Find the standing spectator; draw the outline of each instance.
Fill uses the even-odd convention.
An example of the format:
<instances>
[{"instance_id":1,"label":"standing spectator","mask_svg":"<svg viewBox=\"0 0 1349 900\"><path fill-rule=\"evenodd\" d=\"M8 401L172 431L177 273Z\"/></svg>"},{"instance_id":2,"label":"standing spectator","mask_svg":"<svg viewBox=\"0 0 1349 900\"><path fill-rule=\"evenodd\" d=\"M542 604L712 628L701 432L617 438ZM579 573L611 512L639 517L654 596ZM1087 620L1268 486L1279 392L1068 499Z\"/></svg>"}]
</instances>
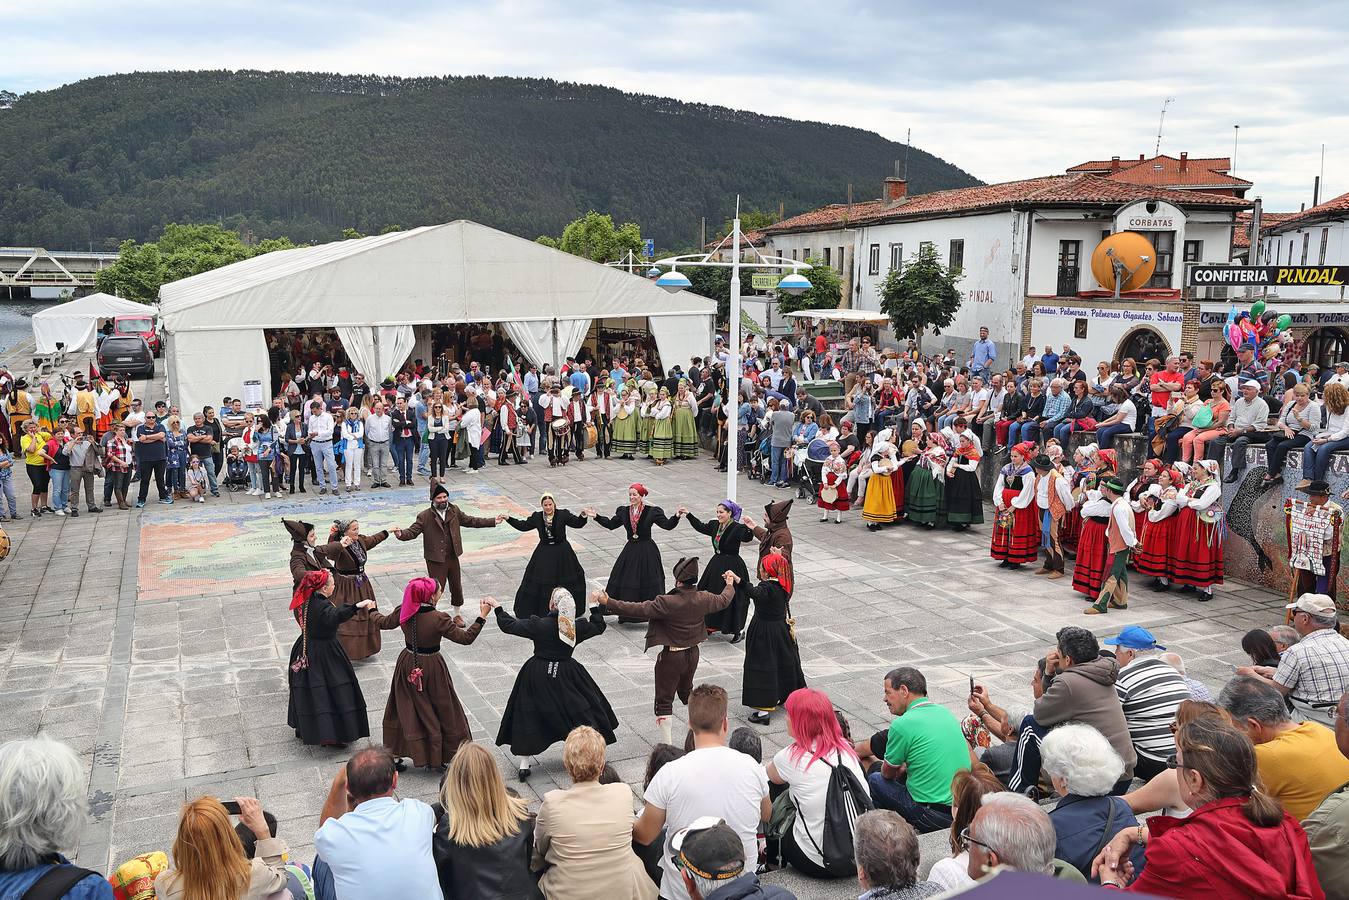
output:
<instances>
[{"instance_id":1,"label":"standing spectator","mask_svg":"<svg viewBox=\"0 0 1349 900\"><path fill-rule=\"evenodd\" d=\"M417 445L417 473L425 477L430 475L429 465L430 447L428 428L428 419L430 410L429 391L429 381L423 387L409 398L410 410L413 414L416 423Z\"/></svg>"},{"instance_id":2,"label":"standing spectator","mask_svg":"<svg viewBox=\"0 0 1349 900\"><path fill-rule=\"evenodd\" d=\"M118 508L124 510L131 509L126 499L130 484L131 470L135 456L135 450L129 438L130 429L124 422L113 426L103 441L103 458L105 473L103 501L105 507L110 506L115 495Z\"/></svg>"},{"instance_id":3,"label":"standing spectator","mask_svg":"<svg viewBox=\"0 0 1349 900\"><path fill-rule=\"evenodd\" d=\"M0 446L0 522L18 520L18 508L14 484L14 458L6 446Z\"/></svg>"},{"instance_id":4,"label":"standing spectator","mask_svg":"<svg viewBox=\"0 0 1349 900\"><path fill-rule=\"evenodd\" d=\"M855 824L854 852L856 857L858 883L865 891L858 900L917 900L942 893L943 887L931 881L917 882L917 870L920 859L920 850L916 832L910 824L892 810L873 810L860 815Z\"/></svg>"},{"instance_id":5,"label":"standing spectator","mask_svg":"<svg viewBox=\"0 0 1349 900\"><path fill-rule=\"evenodd\" d=\"M79 496L82 487L84 493L87 510L91 513L99 513L103 510L95 503L94 481L96 476L104 474L99 452L99 446L93 441L93 434L77 426L74 435L74 441L69 445L68 454L71 466L70 510L71 516L78 516Z\"/></svg>"},{"instance_id":6,"label":"standing spectator","mask_svg":"<svg viewBox=\"0 0 1349 900\"><path fill-rule=\"evenodd\" d=\"M326 411L323 401L315 400L310 405L311 414L307 422L308 444L315 468L315 479L319 487L319 495L325 495L331 489L334 493L338 492L337 472L333 444L336 425L332 415Z\"/></svg>"},{"instance_id":7,"label":"standing spectator","mask_svg":"<svg viewBox=\"0 0 1349 900\"><path fill-rule=\"evenodd\" d=\"M179 418L171 415L167 420L166 431L166 478L171 496L181 496L185 491L185 475L188 454L186 433L182 430ZM268 422L264 414L258 420L264 425Z\"/></svg>"},{"instance_id":8,"label":"standing spectator","mask_svg":"<svg viewBox=\"0 0 1349 900\"><path fill-rule=\"evenodd\" d=\"M1174 355L1167 357L1164 367L1152 373L1148 378L1150 410L1148 433L1152 432L1151 422L1166 414L1174 398L1182 393L1186 379L1180 367L1180 358Z\"/></svg>"},{"instance_id":9,"label":"standing spectator","mask_svg":"<svg viewBox=\"0 0 1349 900\"><path fill-rule=\"evenodd\" d=\"M1124 763L1101 734L1089 726L1071 723L1054 728L1045 739L1043 745L1043 768L1060 800L1049 813L1057 838L1055 857L1074 867L1089 881L1092 862L1101 848L1121 830L1138 827L1138 822L1126 799L1110 794L1124 771ZM1140 851L1135 855L1134 864L1141 869L1142 855Z\"/></svg>"},{"instance_id":10,"label":"standing spectator","mask_svg":"<svg viewBox=\"0 0 1349 900\"><path fill-rule=\"evenodd\" d=\"M297 474L299 482L299 491L305 494L305 472L310 472L311 478L315 478L310 455L307 448L307 434L302 415L297 409L289 413L289 420L284 435L284 448L289 461L288 468L288 476L289 494L295 494Z\"/></svg>"},{"instance_id":11,"label":"standing spectator","mask_svg":"<svg viewBox=\"0 0 1349 900\"><path fill-rule=\"evenodd\" d=\"M287 885L285 862L287 847L284 840L273 836L257 799L237 797L240 821L256 838L254 858L247 856L225 808L217 798L206 796L190 802L183 807L172 851L173 866L158 875L154 882L154 896L160 900L195 900L206 897L233 900L267 900Z\"/></svg>"},{"instance_id":12,"label":"standing spectator","mask_svg":"<svg viewBox=\"0 0 1349 900\"><path fill-rule=\"evenodd\" d=\"M1167 760L1175 751L1174 738L1170 728L1180 703L1190 698L1190 692L1179 672L1157 655L1166 648L1158 644L1151 632L1140 626L1132 625L1124 628L1117 637L1105 639L1104 644L1116 647L1116 659L1121 667L1115 685L1137 756L1134 775L1146 782L1167 769Z\"/></svg>"},{"instance_id":13,"label":"standing spectator","mask_svg":"<svg viewBox=\"0 0 1349 900\"><path fill-rule=\"evenodd\" d=\"M398 486L412 485L413 467L419 439L419 433L416 418L408 408L406 398L400 395L395 401L394 408L389 417L392 436L391 448L394 464L399 476Z\"/></svg>"},{"instance_id":14,"label":"standing spectator","mask_svg":"<svg viewBox=\"0 0 1349 900\"><path fill-rule=\"evenodd\" d=\"M641 844L651 844L664 826L671 837L705 817L723 819L740 838L745 860L758 859L757 838L760 822L769 820L772 809L768 794L768 782L764 769L747 756L725 746L728 732L726 691L717 685L703 684L693 689L688 702L688 721L694 737L694 751L662 767L645 791L645 806L633 829L634 839ZM691 900L681 874L671 858L676 849L669 839L662 857L662 896L668 900Z\"/></svg>"},{"instance_id":15,"label":"standing spectator","mask_svg":"<svg viewBox=\"0 0 1349 900\"><path fill-rule=\"evenodd\" d=\"M1338 621L1335 603L1327 594L1302 594L1288 609L1292 611L1294 627L1302 639L1284 651L1275 670L1265 666L1240 667L1236 671L1238 675L1252 675L1271 681L1280 692L1291 699L1298 710L1332 727L1333 710L1340 697L1349 690L1349 641L1339 633L1336 627Z\"/></svg>"},{"instance_id":16,"label":"standing spectator","mask_svg":"<svg viewBox=\"0 0 1349 900\"><path fill-rule=\"evenodd\" d=\"M58 420L58 425L47 442L46 453L50 460L49 467L51 482L50 488L51 504L56 515L61 516L66 515L70 492L70 461L68 450L72 438L65 424L66 418L62 415Z\"/></svg>"},{"instance_id":17,"label":"standing spectator","mask_svg":"<svg viewBox=\"0 0 1349 900\"><path fill-rule=\"evenodd\" d=\"M220 473L224 462L224 433L221 421L217 416L215 408L207 405L203 410L206 426L211 430L211 464L210 469L213 486ZM213 489L213 496L218 496L217 490Z\"/></svg>"},{"instance_id":18,"label":"standing spectator","mask_svg":"<svg viewBox=\"0 0 1349 900\"><path fill-rule=\"evenodd\" d=\"M982 325L979 329L979 338L973 345L968 363L971 374L988 382L997 358L996 346L989 338L989 329Z\"/></svg>"},{"instance_id":19,"label":"standing spectator","mask_svg":"<svg viewBox=\"0 0 1349 900\"><path fill-rule=\"evenodd\" d=\"M279 484L275 484L275 465L278 442L276 432L268 415L264 414L257 417L253 440L257 461L259 480L262 492L260 496L267 498L279 496ZM334 494L337 489L334 481Z\"/></svg>"},{"instance_id":20,"label":"standing spectator","mask_svg":"<svg viewBox=\"0 0 1349 900\"><path fill-rule=\"evenodd\" d=\"M364 420L367 470L372 479L372 488L389 487L386 479L390 463L390 443L392 435L392 421L382 401L376 400L371 406L369 415Z\"/></svg>"},{"instance_id":21,"label":"standing spectator","mask_svg":"<svg viewBox=\"0 0 1349 900\"><path fill-rule=\"evenodd\" d=\"M215 477L215 467L212 462L213 446L215 439L212 429L206 422L205 412L193 414L193 423L187 430L187 445L191 456L199 460L202 471L205 475L212 496L218 496L218 487ZM105 505L108 498L105 489Z\"/></svg>"},{"instance_id":22,"label":"standing spectator","mask_svg":"<svg viewBox=\"0 0 1349 900\"><path fill-rule=\"evenodd\" d=\"M780 404L777 400L770 398L766 426L770 430L771 472L770 482L777 488L786 488L788 484L790 457L789 451L791 447L794 417L791 411Z\"/></svg>"},{"instance_id":23,"label":"standing spectator","mask_svg":"<svg viewBox=\"0 0 1349 900\"><path fill-rule=\"evenodd\" d=\"M360 490L365 441L365 425L360 419L358 409L354 406L347 409L341 428L341 439L343 443L344 485L348 492Z\"/></svg>"},{"instance_id":24,"label":"standing spectator","mask_svg":"<svg viewBox=\"0 0 1349 900\"><path fill-rule=\"evenodd\" d=\"M167 452L167 432L158 421L155 413L146 413L144 424L137 426L133 433L132 439L136 452L136 466L140 481L140 485L136 508L144 507L148 494L150 481L153 476L160 503L172 505L172 499L165 487L165 476Z\"/></svg>"}]
</instances>

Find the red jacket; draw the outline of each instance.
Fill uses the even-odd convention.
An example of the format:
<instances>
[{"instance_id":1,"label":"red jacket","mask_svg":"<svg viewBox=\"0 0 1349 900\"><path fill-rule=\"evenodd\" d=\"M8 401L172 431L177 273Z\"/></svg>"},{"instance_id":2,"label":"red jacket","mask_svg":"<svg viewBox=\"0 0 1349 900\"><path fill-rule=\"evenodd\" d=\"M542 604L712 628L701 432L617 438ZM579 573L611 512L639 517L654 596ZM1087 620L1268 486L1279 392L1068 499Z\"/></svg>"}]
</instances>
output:
<instances>
[{"instance_id":1,"label":"red jacket","mask_svg":"<svg viewBox=\"0 0 1349 900\"><path fill-rule=\"evenodd\" d=\"M1274 900L1289 897L1298 900L1324 900L1325 895L1315 873L1307 836L1298 822L1286 813L1277 826L1266 828L1255 825L1241 812L1242 799L1232 798L1206 804L1184 819L1158 815L1148 819L1149 840L1146 846L1146 864L1141 874L1127 890L1177 898L1204 898L1208 900Z\"/></svg>"}]
</instances>

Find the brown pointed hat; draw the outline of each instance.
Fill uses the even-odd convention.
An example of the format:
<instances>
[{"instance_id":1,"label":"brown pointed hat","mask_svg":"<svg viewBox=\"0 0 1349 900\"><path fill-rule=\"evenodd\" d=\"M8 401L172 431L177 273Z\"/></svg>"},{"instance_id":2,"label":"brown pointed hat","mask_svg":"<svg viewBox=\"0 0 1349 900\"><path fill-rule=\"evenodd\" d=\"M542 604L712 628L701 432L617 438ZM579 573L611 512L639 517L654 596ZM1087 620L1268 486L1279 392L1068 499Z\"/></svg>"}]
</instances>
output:
<instances>
[{"instance_id":1,"label":"brown pointed hat","mask_svg":"<svg viewBox=\"0 0 1349 900\"><path fill-rule=\"evenodd\" d=\"M303 543L307 541L307 536L309 531L313 530L313 526L309 523L297 520L282 519L283 525L297 543Z\"/></svg>"},{"instance_id":2,"label":"brown pointed hat","mask_svg":"<svg viewBox=\"0 0 1349 900\"><path fill-rule=\"evenodd\" d=\"M696 584L699 576L698 557L682 558L673 566L673 574L677 584Z\"/></svg>"}]
</instances>

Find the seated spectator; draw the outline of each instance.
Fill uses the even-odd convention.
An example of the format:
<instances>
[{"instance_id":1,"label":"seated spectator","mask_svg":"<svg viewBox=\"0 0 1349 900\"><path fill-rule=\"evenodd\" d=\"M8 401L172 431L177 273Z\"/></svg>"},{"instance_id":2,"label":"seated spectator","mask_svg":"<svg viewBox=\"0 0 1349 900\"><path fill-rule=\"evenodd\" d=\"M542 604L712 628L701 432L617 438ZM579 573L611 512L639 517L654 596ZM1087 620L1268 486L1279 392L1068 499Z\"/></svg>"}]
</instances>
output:
<instances>
[{"instance_id":1,"label":"seated spectator","mask_svg":"<svg viewBox=\"0 0 1349 900\"><path fill-rule=\"evenodd\" d=\"M888 672L883 683L886 706L894 717L889 728L856 745L855 750L868 772L867 780L876 807L897 811L920 833L942 830L951 825L951 784L956 772L972 767L974 758L956 717L942 706L928 698L926 678L916 668L901 667Z\"/></svg>"},{"instance_id":2,"label":"seated spectator","mask_svg":"<svg viewBox=\"0 0 1349 900\"><path fill-rule=\"evenodd\" d=\"M729 748L745 754L756 762L762 763L763 753L762 742L757 732L751 726L740 726L731 732L728 742Z\"/></svg>"},{"instance_id":3,"label":"seated spectator","mask_svg":"<svg viewBox=\"0 0 1349 900\"><path fill-rule=\"evenodd\" d=\"M285 862L283 867L287 880L287 888L292 898L308 898L314 895L314 878L309 866L302 863ZM258 839L250 827L241 822L235 825L235 831L238 836L246 857L252 861L257 855ZM264 810L262 814L270 837L276 839L278 823L274 815Z\"/></svg>"},{"instance_id":4,"label":"seated spectator","mask_svg":"<svg viewBox=\"0 0 1349 900\"><path fill-rule=\"evenodd\" d=\"M461 745L449 764L441 789L443 813L436 828L434 845L435 863L444 900L480 900L484 898L535 898L541 896L530 870L535 823L524 800L508 794L502 776L488 749L472 742Z\"/></svg>"},{"instance_id":5,"label":"seated spectator","mask_svg":"<svg viewBox=\"0 0 1349 900\"><path fill-rule=\"evenodd\" d=\"M1277 649L1271 634L1267 629L1256 628L1250 630L1242 637L1241 648L1250 659L1253 666L1277 668L1280 659L1281 651Z\"/></svg>"},{"instance_id":6,"label":"seated spectator","mask_svg":"<svg viewBox=\"0 0 1349 900\"><path fill-rule=\"evenodd\" d=\"M1322 898L1306 836L1299 824L1259 787L1254 746L1239 729L1208 719L1192 721L1178 730L1175 766L1183 800L1194 811L1184 819L1156 815L1140 826L1119 832L1093 863L1092 871L1103 884L1161 896L1177 897ZM1146 864L1140 876L1127 863L1137 842L1145 845Z\"/></svg>"},{"instance_id":7,"label":"seated spectator","mask_svg":"<svg viewBox=\"0 0 1349 900\"><path fill-rule=\"evenodd\" d=\"M1074 867L1056 861L1054 855L1057 843L1056 833L1047 813L1025 795L1001 791L985 796L979 809L961 838L969 854L968 876L977 881L994 868L1002 866L1021 872L1053 875L1068 880L1084 880Z\"/></svg>"},{"instance_id":8,"label":"seated spectator","mask_svg":"<svg viewBox=\"0 0 1349 900\"><path fill-rule=\"evenodd\" d=\"M1178 671L1187 687L1190 695L1189 699L1202 702L1214 703L1215 699L1207 685L1188 676L1183 659L1179 654L1173 652L1161 653L1159 658Z\"/></svg>"},{"instance_id":9,"label":"seated spectator","mask_svg":"<svg viewBox=\"0 0 1349 900\"><path fill-rule=\"evenodd\" d=\"M726 747L728 731L726 690L711 683L695 686L688 701L688 720L694 734L694 750L662 767L645 790L645 806L633 829L634 840L649 845L665 826L670 837L662 857L661 893L665 900L689 900L683 877L670 857L675 852L674 835L707 816L727 822L741 840L744 860L757 860L759 824L771 817L767 777L763 768L745 755Z\"/></svg>"},{"instance_id":10,"label":"seated spectator","mask_svg":"<svg viewBox=\"0 0 1349 900\"><path fill-rule=\"evenodd\" d=\"M654 884L660 886L662 875L662 864L667 835L667 830L663 826L659 831L656 838L646 843L641 843L634 837L632 843L633 850L642 861L647 874ZM658 743L652 749L649 755L643 785L643 793L649 788L657 773L668 763L683 756L687 751L670 744Z\"/></svg>"},{"instance_id":11,"label":"seated spectator","mask_svg":"<svg viewBox=\"0 0 1349 900\"><path fill-rule=\"evenodd\" d=\"M155 879L155 896L161 900L194 900L200 896L225 900L265 900L288 885L284 864L287 848L283 840L272 837L259 802L252 798L237 798L240 820L257 840L255 848L261 859L247 856L230 820L230 815L218 799L208 796L189 802L183 809L171 852L172 866Z\"/></svg>"},{"instance_id":12,"label":"seated spectator","mask_svg":"<svg viewBox=\"0 0 1349 900\"><path fill-rule=\"evenodd\" d=\"M736 830L722 820L711 817L700 817L686 827L676 832L671 840L671 852L682 890L691 900L795 900L795 895L780 886L762 884L754 872L746 872L746 854L744 845Z\"/></svg>"},{"instance_id":13,"label":"seated spectator","mask_svg":"<svg viewBox=\"0 0 1349 900\"><path fill-rule=\"evenodd\" d=\"M1301 638L1299 642L1285 650L1276 669L1262 666L1240 667L1236 673L1240 675L1253 675L1270 681L1306 716L1333 728L1333 711L1340 698L1349 688L1349 640L1342 636L1337 629L1338 619L1334 602L1328 595L1305 593L1286 608L1292 611L1292 623Z\"/></svg>"},{"instance_id":14,"label":"seated spectator","mask_svg":"<svg viewBox=\"0 0 1349 900\"><path fill-rule=\"evenodd\" d=\"M1274 626L1268 629L1268 633L1274 644L1277 654L1276 659L1280 658L1287 649L1300 641L1301 637L1297 630L1291 625L1284 624Z\"/></svg>"},{"instance_id":15,"label":"seated spectator","mask_svg":"<svg viewBox=\"0 0 1349 900\"><path fill-rule=\"evenodd\" d=\"M98 873L73 866L61 853L79 848L81 833L89 816L84 763L71 747L47 737L10 741L0 746L0 897L22 898L36 884L65 887L63 896L72 900L111 900L113 893L109 882Z\"/></svg>"},{"instance_id":16,"label":"seated spectator","mask_svg":"<svg viewBox=\"0 0 1349 900\"><path fill-rule=\"evenodd\" d=\"M808 877L826 879L852 874L827 869L823 853L827 796L835 768L842 766L851 774L858 795L866 797L865 777L854 748L843 737L831 702L824 692L809 688L799 688L791 693L785 702L789 745L776 753L766 768L769 781L775 784L785 784L789 789L774 802L775 816L780 807L791 806L795 811L792 827L780 835L780 859Z\"/></svg>"},{"instance_id":17,"label":"seated spectator","mask_svg":"<svg viewBox=\"0 0 1349 900\"><path fill-rule=\"evenodd\" d=\"M1295 723L1289 716L1281 693L1266 681L1250 676L1238 676L1230 681L1220 692L1220 704L1231 716L1236 727L1244 732L1254 745L1258 771L1264 790L1280 802L1288 813L1301 822L1332 793L1349 784L1349 762L1338 754L1334 732L1316 722Z\"/></svg>"},{"instance_id":18,"label":"seated spectator","mask_svg":"<svg viewBox=\"0 0 1349 900\"><path fill-rule=\"evenodd\" d=\"M589 725L572 729L565 742L562 760L574 785L568 790L551 790L545 795L535 823L531 868L543 873L538 885L549 900L569 898L580 900L601 896L614 900L654 900L658 890L632 849L632 790L624 783L605 785L598 783L605 766L605 739Z\"/></svg>"},{"instance_id":19,"label":"seated spectator","mask_svg":"<svg viewBox=\"0 0 1349 900\"><path fill-rule=\"evenodd\" d=\"M857 879L864 892L859 900L915 900L940 894L944 888L930 881L917 882L917 870L920 858L920 850L916 833L911 825L895 812L887 810L873 810L860 815L855 823L854 852L857 863Z\"/></svg>"},{"instance_id":20,"label":"seated spectator","mask_svg":"<svg viewBox=\"0 0 1349 900\"><path fill-rule=\"evenodd\" d=\"M970 770L963 770L957 773L952 782L952 822L949 839L952 855L936 862L929 872L927 879L945 891L968 887L974 883L968 873L968 852L963 846L961 834L969 825L982 802L982 797L1005 790L1000 781L983 766Z\"/></svg>"},{"instance_id":21,"label":"seated spectator","mask_svg":"<svg viewBox=\"0 0 1349 900\"><path fill-rule=\"evenodd\" d=\"M1345 837L1349 832L1349 784L1328 796L1302 823L1307 836L1317 874L1328 900L1349 900L1349 842ZM1338 751L1342 757L1349 758L1349 694L1345 695L1337 709L1335 734Z\"/></svg>"},{"instance_id":22,"label":"seated spectator","mask_svg":"<svg viewBox=\"0 0 1349 900\"><path fill-rule=\"evenodd\" d=\"M432 836L436 826L436 814L428 804L413 798L394 800L398 779L395 756L382 746L370 746L357 751L335 776L323 808L314 841L317 856L314 866L314 880L325 885L330 881L335 900L365 900L374 896L433 897L441 888L432 854Z\"/></svg>"},{"instance_id":23,"label":"seated spectator","mask_svg":"<svg viewBox=\"0 0 1349 900\"><path fill-rule=\"evenodd\" d=\"M1042 743L1043 768L1060 800L1049 815L1057 836L1055 857L1071 865L1090 881L1091 863L1101 848L1122 829L1138 826L1138 822L1128 804L1122 797L1111 796L1110 792L1121 777L1124 762L1100 733L1086 724L1066 724L1053 729ZM1142 868L1141 847L1134 860L1135 867Z\"/></svg>"},{"instance_id":24,"label":"seated spectator","mask_svg":"<svg viewBox=\"0 0 1349 900\"><path fill-rule=\"evenodd\" d=\"M1115 647L1116 659L1120 667L1115 686L1137 756L1134 775L1146 781L1167 768L1166 760L1174 753L1174 738L1169 728L1179 704L1190 698L1190 692L1179 672L1158 657L1158 653L1166 648L1158 644L1150 631L1139 626L1126 626L1117 637L1105 639L1104 643Z\"/></svg>"},{"instance_id":25,"label":"seated spectator","mask_svg":"<svg viewBox=\"0 0 1349 900\"><path fill-rule=\"evenodd\" d=\"M1179 816L1187 814L1188 810L1181 795L1175 768L1168 768L1139 788L1126 794L1124 798L1136 815L1160 811ZM1186 701L1179 706L1171 727L1174 731L1194 720L1205 719L1231 725L1231 716L1215 703L1192 701Z\"/></svg>"}]
</instances>

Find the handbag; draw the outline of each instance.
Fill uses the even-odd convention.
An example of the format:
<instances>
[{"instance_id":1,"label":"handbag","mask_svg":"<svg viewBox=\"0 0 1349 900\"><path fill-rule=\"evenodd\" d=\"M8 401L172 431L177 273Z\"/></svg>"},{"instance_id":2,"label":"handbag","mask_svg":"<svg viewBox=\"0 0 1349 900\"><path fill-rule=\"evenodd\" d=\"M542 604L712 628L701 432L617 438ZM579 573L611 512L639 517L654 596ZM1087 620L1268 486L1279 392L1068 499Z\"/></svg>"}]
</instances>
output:
<instances>
[{"instance_id":1,"label":"handbag","mask_svg":"<svg viewBox=\"0 0 1349 900\"><path fill-rule=\"evenodd\" d=\"M1213 421L1213 412L1211 407L1204 405L1195 415L1192 421L1192 426L1196 429L1206 428L1212 425Z\"/></svg>"}]
</instances>

